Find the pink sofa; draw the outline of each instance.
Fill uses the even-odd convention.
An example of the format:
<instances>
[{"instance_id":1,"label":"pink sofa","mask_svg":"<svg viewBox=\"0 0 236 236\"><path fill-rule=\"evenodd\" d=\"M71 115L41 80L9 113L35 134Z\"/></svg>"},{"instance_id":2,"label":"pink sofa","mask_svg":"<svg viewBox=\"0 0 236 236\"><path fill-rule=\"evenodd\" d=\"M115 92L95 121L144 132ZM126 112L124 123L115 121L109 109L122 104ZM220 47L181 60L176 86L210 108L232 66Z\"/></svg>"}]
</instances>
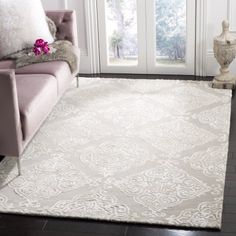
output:
<instances>
[{"instance_id":1,"label":"pink sofa","mask_svg":"<svg viewBox=\"0 0 236 236\"><path fill-rule=\"evenodd\" d=\"M20 175L20 163L19 158L27 145L33 137L43 122L47 117L57 102L68 87L73 79L78 75L78 70L72 75L68 63L63 61L58 61L42 63L27 66L17 69L15 67L14 61L8 60L0 61L0 155L5 156L16 156ZM75 45L77 46L77 30L75 12L68 10L62 11L49 11L45 13L55 22L57 29L57 39L63 39L71 41Z\"/></svg>"}]
</instances>

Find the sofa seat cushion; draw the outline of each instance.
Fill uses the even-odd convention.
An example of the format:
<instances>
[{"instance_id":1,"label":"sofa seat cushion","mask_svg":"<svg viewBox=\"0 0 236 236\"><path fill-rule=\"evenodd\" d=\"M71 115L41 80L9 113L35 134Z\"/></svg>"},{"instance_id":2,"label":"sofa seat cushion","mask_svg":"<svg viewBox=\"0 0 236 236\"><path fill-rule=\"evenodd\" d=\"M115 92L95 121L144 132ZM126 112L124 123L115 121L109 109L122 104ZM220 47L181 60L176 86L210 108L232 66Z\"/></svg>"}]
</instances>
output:
<instances>
[{"instance_id":1,"label":"sofa seat cushion","mask_svg":"<svg viewBox=\"0 0 236 236\"><path fill-rule=\"evenodd\" d=\"M12 60L1 60L0 63L0 69L15 69L15 62Z\"/></svg>"},{"instance_id":2,"label":"sofa seat cushion","mask_svg":"<svg viewBox=\"0 0 236 236\"><path fill-rule=\"evenodd\" d=\"M33 75L16 75L16 83L17 89L20 114L22 130L23 138L24 141L32 137L41 124L45 119L55 104L57 100L57 81L55 77L51 75L49 75L41 74L43 75L35 74Z\"/></svg>"},{"instance_id":3,"label":"sofa seat cushion","mask_svg":"<svg viewBox=\"0 0 236 236\"><path fill-rule=\"evenodd\" d=\"M56 77L58 84L58 95L63 93L68 86L71 82L72 77L70 69L68 63L64 61L53 61L51 62L47 62L34 64L26 66L16 69L16 74L48 74L53 76Z\"/></svg>"}]
</instances>

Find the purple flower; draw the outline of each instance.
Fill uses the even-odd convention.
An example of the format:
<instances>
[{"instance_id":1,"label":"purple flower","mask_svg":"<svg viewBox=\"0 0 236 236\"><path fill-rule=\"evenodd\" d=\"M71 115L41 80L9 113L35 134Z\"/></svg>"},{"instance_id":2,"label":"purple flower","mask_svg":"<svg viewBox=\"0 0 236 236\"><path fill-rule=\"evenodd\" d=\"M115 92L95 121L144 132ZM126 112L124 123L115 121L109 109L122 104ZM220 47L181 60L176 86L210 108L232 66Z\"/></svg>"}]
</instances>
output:
<instances>
[{"instance_id":1,"label":"purple flower","mask_svg":"<svg viewBox=\"0 0 236 236\"><path fill-rule=\"evenodd\" d=\"M43 47L45 43L46 42L42 39L37 39L35 42L34 46L37 47Z\"/></svg>"},{"instance_id":2,"label":"purple flower","mask_svg":"<svg viewBox=\"0 0 236 236\"><path fill-rule=\"evenodd\" d=\"M39 47L35 47L34 46L33 51L35 55L36 56L40 55L42 51L43 50Z\"/></svg>"}]
</instances>

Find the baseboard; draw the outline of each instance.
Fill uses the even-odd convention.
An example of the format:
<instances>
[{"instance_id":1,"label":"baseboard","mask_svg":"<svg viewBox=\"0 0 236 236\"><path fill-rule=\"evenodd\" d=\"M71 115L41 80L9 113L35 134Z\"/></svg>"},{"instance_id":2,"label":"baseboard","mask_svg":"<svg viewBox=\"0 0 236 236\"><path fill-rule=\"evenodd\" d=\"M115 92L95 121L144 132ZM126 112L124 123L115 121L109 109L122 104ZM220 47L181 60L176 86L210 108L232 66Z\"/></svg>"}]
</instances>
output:
<instances>
[{"instance_id":1,"label":"baseboard","mask_svg":"<svg viewBox=\"0 0 236 236\"><path fill-rule=\"evenodd\" d=\"M88 74L82 73L84 74L80 74L80 77L91 77L110 78L120 78L139 79L159 79L182 80L195 80L210 81L214 78L210 76L204 77L203 77L192 75L167 75L149 74L126 74L108 73L92 74Z\"/></svg>"}]
</instances>

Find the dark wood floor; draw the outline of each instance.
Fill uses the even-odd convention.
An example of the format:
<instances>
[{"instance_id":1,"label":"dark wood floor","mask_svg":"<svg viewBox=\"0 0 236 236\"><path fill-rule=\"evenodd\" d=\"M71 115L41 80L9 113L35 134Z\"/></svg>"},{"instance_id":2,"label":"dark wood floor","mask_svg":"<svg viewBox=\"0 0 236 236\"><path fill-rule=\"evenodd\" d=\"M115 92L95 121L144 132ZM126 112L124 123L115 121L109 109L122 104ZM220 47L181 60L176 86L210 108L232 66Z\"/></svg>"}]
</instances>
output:
<instances>
[{"instance_id":1,"label":"dark wood floor","mask_svg":"<svg viewBox=\"0 0 236 236\"><path fill-rule=\"evenodd\" d=\"M226 183L224 201L223 218L222 231L212 230L204 230L162 227L146 225L122 224L83 220L57 219L58 218L39 217L21 216L4 214L0 214L0 236L77 236L236 236L236 98L233 96L232 106L231 127L230 138L229 153L227 166Z\"/></svg>"}]
</instances>

